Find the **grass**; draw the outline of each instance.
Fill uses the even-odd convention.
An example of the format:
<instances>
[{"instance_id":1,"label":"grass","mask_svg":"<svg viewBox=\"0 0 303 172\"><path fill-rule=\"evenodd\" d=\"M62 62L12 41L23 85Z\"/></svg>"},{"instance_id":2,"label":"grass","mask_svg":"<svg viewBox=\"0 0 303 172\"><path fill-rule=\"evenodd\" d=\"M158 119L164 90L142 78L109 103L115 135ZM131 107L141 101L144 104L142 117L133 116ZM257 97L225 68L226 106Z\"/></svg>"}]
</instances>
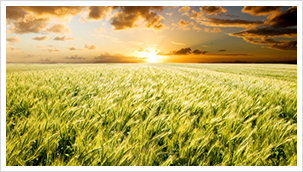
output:
<instances>
[{"instance_id":1,"label":"grass","mask_svg":"<svg viewBox=\"0 0 303 172\"><path fill-rule=\"evenodd\" d=\"M285 65L243 64L239 65L199 64L100 64L90 65L86 64L34 65L7 64L6 97L6 165L11 166L28 166L32 165L55 166L63 165L72 166L170 166L225 166L297 166L297 96L296 65ZM282 70L284 75L280 74Z\"/></svg>"}]
</instances>

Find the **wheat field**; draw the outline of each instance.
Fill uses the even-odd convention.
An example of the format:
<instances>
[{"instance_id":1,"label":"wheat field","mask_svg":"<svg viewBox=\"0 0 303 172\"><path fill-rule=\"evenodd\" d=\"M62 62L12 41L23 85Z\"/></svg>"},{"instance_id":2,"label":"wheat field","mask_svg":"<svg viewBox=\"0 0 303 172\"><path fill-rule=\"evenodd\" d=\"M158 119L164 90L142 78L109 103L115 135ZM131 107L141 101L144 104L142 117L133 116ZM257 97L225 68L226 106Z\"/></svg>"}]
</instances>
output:
<instances>
[{"instance_id":1,"label":"wheat field","mask_svg":"<svg viewBox=\"0 0 303 172\"><path fill-rule=\"evenodd\" d=\"M297 166L297 65L269 64L7 64L6 71L6 166L38 166L176 166Z\"/></svg>"}]
</instances>

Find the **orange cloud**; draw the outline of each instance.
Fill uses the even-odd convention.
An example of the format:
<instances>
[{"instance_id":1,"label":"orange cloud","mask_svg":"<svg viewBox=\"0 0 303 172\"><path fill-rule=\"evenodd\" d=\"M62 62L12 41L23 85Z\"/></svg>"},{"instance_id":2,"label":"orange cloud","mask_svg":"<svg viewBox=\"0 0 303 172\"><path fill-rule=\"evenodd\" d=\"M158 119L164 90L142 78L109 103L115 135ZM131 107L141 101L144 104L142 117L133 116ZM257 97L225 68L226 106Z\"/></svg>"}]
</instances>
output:
<instances>
[{"instance_id":1,"label":"orange cloud","mask_svg":"<svg viewBox=\"0 0 303 172\"><path fill-rule=\"evenodd\" d=\"M8 29L9 32L14 33L20 34L31 33L37 33L46 29L48 23L52 22L52 17L57 18L63 19L64 18L70 18L78 14L82 11L82 7L75 7L53 6L7 6L6 9L6 18Z\"/></svg>"},{"instance_id":2,"label":"orange cloud","mask_svg":"<svg viewBox=\"0 0 303 172\"><path fill-rule=\"evenodd\" d=\"M93 45L89 46L86 44L85 43L85 48L88 48L86 49L91 50L96 48L97 47Z\"/></svg>"},{"instance_id":3,"label":"orange cloud","mask_svg":"<svg viewBox=\"0 0 303 172\"><path fill-rule=\"evenodd\" d=\"M20 37L16 36L12 36L14 37L10 37L6 38L6 41L13 43L17 43L20 42Z\"/></svg>"},{"instance_id":4,"label":"orange cloud","mask_svg":"<svg viewBox=\"0 0 303 172\"><path fill-rule=\"evenodd\" d=\"M55 33L69 33L70 31L70 29L66 26L62 24L52 24L50 28L46 29L48 32Z\"/></svg>"},{"instance_id":5,"label":"orange cloud","mask_svg":"<svg viewBox=\"0 0 303 172\"><path fill-rule=\"evenodd\" d=\"M152 28L156 30L159 30L164 28L164 24L160 23L163 18L164 20L164 16L159 15L158 16L156 12L161 11L163 11L164 7L158 6L123 6L125 7L120 7L119 9L113 16L110 20L111 24L114 28L114 30L124 30L128 28L135 28L139 26L135 24L137 20L143 19L145 22L145 27L148 28Z\"/></svg>"},{"instance_id":6,"label":"orange cloud","mask_svg":"<svg viewBox=\"0 0 303 172\"><path fill-rule=\"evenodd\" d=\"M59 37L61 36L58 36L56 37L52 40L61 41L73 40L76 39L71 37L69 38L65 36Z\"/></svg>"},{"instance_id":7,"label":"orange cloud","mask_svg":"<svg viewBox=\"0 0 303 172\"><path fill-rule=\"evenodd\" d=\"M204 28L204 31L207 32L214 33L221 32L223 31L219 28L212 28L214 29L208 28Z\"/></svg>"},{"instance_id":8,"label":"orange cloud","mask_svg":"<svg viewBox=\"0 0 303 172\"><path fill-rule=\"evenodd\" d=\"M191 10L192 9L188 6L183 6L185 7L181 7L181 8L177 10L180 12L187 12Z\"/></svg>"},{"instance_id":9,"label":"orange cloud","mask_svg":"<svg viewBox=\"0 0 303 172\"><path fill-rule=\"evenodd\" d=\"M227 11L226 9L221 7L222 6L202 6L201 8L200 6L200 11L201 11L206 14L209 15L218 15L220 13L226 13Z\"/></svg>"},{"instance_id":10,"label":"orange cloud","mask_svg":"<svg viewBox=\"0 0 303 172\"><path fill-rule=\"evenodd\" d=\"M42 37L38 36L30 39L40 41L44 41L49 39L49 36L45 35L47 36L40 36Z\"/></svg>"}]
</instances>

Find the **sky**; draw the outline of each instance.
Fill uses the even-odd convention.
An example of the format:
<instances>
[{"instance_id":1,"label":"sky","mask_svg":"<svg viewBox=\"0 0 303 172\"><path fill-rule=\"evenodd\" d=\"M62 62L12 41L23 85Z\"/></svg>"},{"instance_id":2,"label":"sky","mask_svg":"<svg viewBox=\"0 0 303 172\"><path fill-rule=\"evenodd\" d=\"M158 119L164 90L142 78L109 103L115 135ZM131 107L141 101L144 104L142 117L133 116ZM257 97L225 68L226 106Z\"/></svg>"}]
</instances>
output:
<instances>
[{"instance_id":1,"label":"sky","mask_svg":"<svg viewBox=\"0 0 303 172\"><path fill-rule=\"evenodd\" d=\"M13 63L186 63L237 62L241 61L250 62L264 62L297 61L297 6L291 6L86 6L6 6L6 63Z\"/></svg>"}]
</instances>

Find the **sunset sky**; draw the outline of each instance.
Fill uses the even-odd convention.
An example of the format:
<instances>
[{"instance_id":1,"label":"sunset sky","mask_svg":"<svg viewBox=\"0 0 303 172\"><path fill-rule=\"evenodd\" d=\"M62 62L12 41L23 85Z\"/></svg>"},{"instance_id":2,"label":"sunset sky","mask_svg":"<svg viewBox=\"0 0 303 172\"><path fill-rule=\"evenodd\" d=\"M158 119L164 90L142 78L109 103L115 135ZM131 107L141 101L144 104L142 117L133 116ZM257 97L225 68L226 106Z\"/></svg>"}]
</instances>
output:
<instances>
[{"instance_id":1,"label":"sunset sky","mask_svg":"<svg viewBox=\"0 0 303 172\"><path fill-rule=\"evenodd\" d=\"M6 6L6 63L59 63L63 62L80 63L102 62L106 63L119 62L140 62L187 63L232 61L236 60L254 62L292 61L297 59L297 7L293 6L89 6L85 7L77 6Z\"/></svg>"}]
</instances>

